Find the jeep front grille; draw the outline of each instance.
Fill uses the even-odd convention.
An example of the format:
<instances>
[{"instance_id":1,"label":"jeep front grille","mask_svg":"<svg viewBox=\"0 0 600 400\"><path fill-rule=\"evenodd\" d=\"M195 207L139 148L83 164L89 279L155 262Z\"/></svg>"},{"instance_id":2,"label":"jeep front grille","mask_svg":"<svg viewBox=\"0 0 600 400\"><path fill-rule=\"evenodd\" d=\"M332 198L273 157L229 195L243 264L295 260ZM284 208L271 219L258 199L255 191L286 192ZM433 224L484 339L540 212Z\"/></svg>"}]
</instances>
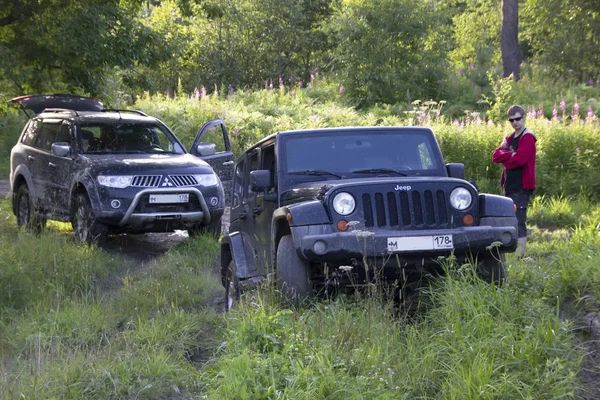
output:
<instances>
[{"instance_id":1,"label":"jeep front grille","mask_svg":"<svg viewBox=\"0 0 600 400\"><path fill-rule=\"evenodd\" d=\"M447 227L449 221L445 191L441 190L435 191L426 190L422 192L414 190L409 192L404 191L398 192L376 193L372 195L366 192L361 197L365 221L365 227L385 227L405 229L410 229L440 227Z\"/></svg>"},{"instance_id":2,"label":"jeep front grille","mask_svg":"<svg viewBox=\"0 0 600 400\"><path fill-rule=\"evenodd\" d=\"M134 176L131 186L138 187L181 187L194 186L199 185L194 175L169 175L164 177L164 179L162 175L142 175L138 176Z\"/></svg>"}]
</instances>

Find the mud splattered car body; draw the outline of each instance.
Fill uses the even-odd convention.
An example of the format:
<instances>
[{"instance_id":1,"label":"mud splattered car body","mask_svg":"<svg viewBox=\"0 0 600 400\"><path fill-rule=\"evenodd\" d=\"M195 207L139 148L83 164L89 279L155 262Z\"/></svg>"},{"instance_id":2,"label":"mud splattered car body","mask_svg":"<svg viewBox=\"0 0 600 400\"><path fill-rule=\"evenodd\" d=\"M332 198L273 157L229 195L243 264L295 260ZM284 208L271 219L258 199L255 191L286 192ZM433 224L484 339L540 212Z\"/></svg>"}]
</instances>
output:
<instances>
[{"instance_id":1,"label":"mud splattered car body","mask_svg":"<svg viewBox=\"0 0 600 400\"><path fill-rule=\"evenodd\" d=\"M259 142L238 159L234 175L230 232L222 240L222 274L228 297L233 300L243 286L274 273L281 290L304 296L329 286L365 285L378 272L384 279L395 280L441 267L438 259L452 254L460 260L476 258L482 263L482 274L497 282L504 279L503 254L514 250L517 242L516 228L517 224L512 200L499 196L480 193L474 185L464 179L464 165L446 164L431 129L415 127L360 127L280 132Z\"/></svg>"},{"instance_id":2,"label":"mud splattered car body","mask_svg":"<svg viewBox=\"0 0 600 400\"><path fill-rule=\"evenodd\" d=\"M225 205L223 182L231 179L233 160L226 129L221 120L210 121L201 128L189 153L164 123L139 111L104 110L100 101L94 99L64 95L26 96L12 100L35 112L26 125L18 142L11 151L11 169L10 180L13 193L13 210L20 225L39 230L48 219L72 222L79 241L88 243L100 239L111 233L167 232L176 229L186 229L192 233L207 231L220 233L221 219ZM201 142L206 133L215 129L219 130L223 151L217 152L215 144ZM223 172L220 178L214 170Z\"/></svg>"}]
</instances>

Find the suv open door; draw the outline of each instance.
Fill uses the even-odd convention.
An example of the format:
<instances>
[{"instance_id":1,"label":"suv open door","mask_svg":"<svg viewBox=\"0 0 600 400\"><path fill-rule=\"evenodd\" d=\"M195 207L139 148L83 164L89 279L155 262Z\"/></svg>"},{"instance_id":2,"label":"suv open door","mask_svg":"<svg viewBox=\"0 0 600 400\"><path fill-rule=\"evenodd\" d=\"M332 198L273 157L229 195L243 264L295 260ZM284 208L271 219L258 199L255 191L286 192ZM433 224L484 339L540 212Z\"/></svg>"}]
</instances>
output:
<instances>
[{"instance_id":1,"label":"suv open door","mask_svg":"<svg viewBox=\"0 0 600 400\"><path fill-rule=\"evenodd\" d=\"M226 205L231 205L231 191L233 178L234 158L227 130L224 121L220 119L216 119L206 122L200 129L189 152L205 161L210 165L220 178L224 188Z\"/></svg>"}]
</instances>

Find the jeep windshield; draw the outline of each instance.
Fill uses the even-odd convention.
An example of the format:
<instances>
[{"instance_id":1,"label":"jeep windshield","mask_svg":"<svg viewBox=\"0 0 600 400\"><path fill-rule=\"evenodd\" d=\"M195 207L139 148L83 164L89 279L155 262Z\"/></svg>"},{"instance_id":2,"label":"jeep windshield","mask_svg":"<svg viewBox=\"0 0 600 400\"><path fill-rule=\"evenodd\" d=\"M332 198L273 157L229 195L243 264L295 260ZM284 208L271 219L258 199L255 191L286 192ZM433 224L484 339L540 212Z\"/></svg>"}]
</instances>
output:
<instances>
[{"instance_id":1,"label":"jeep windshield","mask_svg":"<svg viewBox=\"0 0 600 400\"><path fill-rule=\"evenodd\" d=\"M158 124L146 123L126 123L110 121L106 122L86 122L81 124L79 128L79 135L81 142L81 148L84 153L160 153L183 154L186 152L173 135Z\"/></svg>"},{"instance_id":2,"label":"jeep windshield","mask_svg":"<svg viewBox=\"0 0 600 400\"><path fill-rule=\"evenodd\" d=\"M303 176L304 180L349 178L385 176L444 176L444 166L434 137L426 131L417 129L413 131L401 130L370 130L360 129L355 131L325 131L305 132L301 135L292 133L283 137L283 167L286 174L296 176Z\"/></svg>"}]
</instances>

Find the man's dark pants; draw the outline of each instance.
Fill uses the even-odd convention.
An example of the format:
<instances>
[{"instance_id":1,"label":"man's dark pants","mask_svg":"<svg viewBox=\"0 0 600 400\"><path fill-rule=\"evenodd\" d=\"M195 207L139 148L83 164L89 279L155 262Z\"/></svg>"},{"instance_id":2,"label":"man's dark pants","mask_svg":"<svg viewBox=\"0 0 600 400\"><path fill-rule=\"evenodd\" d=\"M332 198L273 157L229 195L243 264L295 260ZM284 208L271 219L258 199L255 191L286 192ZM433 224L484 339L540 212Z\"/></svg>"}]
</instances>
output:
<instances>
[{"instance_id":1,"label":"man's dark pants","mask_svg":"<svg viewBox=\"0 0 600 400\"><path fill-rule=\"evenodd\" d=\"M533 191L528 190L518 191L519 192L506 193L505 196L511 198L516 206L516 215L518 222L518 237L520 238L527 237L527 230L526 226L527 214L527 210Z\"/></svg>"}]
</instances>

